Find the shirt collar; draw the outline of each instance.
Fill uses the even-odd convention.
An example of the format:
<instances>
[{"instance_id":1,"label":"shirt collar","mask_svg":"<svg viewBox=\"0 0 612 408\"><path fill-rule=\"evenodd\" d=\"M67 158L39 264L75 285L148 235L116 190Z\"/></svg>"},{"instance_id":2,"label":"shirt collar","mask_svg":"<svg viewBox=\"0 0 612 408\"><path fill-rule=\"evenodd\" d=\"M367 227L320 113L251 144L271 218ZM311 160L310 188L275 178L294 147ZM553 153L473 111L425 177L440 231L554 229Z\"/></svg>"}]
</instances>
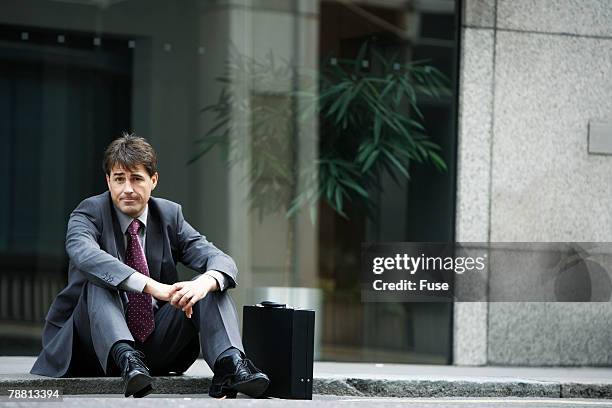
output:
<instances>
[{"instance_id":1,"label":"shirt collar","mask_svg":"<svg viewBox=\"0 0 612 408\"><path fill-rule=\"evenodd\" d=\"M126 234L127 229L133 220L134 219L121 211L113 204L113 206L117 215L118 220L121 228L122 234ZM146 228L147 222L148 208L148 204L147 204L142 214L137 218L142 224Z\"/></svg>"}]
</instances>

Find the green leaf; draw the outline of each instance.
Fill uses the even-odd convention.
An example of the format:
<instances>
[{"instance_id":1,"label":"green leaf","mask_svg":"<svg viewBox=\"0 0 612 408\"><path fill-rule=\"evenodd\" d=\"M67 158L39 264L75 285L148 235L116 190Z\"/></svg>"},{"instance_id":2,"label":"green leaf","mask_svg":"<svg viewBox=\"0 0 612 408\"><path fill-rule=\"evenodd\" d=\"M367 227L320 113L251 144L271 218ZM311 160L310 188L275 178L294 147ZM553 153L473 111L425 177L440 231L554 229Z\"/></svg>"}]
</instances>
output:
<instances>
[{"instance_id":1,"label":"green leaf","mask_svg":"<svg viewBox=\"0 0 612 408\"><path fill-rule=\"evenodd\" d=\"M422 145L428 147L429 149L438 150L438 151L441 150L441 147L437 144L436 143L429 140L425 140L421 142Z\"/></svg>"},{"instance_id":2,"label":"green leaf","mask_svg":"<svg viewBox=\"0 0 612 408\"><path fill-rule=\"evenodd\" d=\"M387 173L392 179L395 184L399 186L400 184L399 180L396 175L396 173L391 166L388 161L381 161L382 166L387 172ZM408 174L408 179L410 179L410 177Z\"/></svg>"},{"instance_id":3,"label":"green leaf","mask_svg":"<svg viewBox=\"0 0 612 408\"><path fill-rule=\"evenodd\" d=\"M431 159L434 165L441 171L445 171L447 170L447 166L444 160L437 153L433 151L429 151L429 156Z\"/></svg>"},{"instance_id":4,"label":"green leaf","mask_svg":"<svg viewBox=\"0 0 612 408\"><path fill-rule=\"evenodd\" d=\"M368 41L365 41L361 46L358 52L356 60L354 62L354 68L356 72L360 71L362 67L362 62L365 56L367 49L368 45Z\"/></svg>"},{"instance_id":5,"label":"green leaf","mask_svg":"<svg viewBox=\"0 0 612 408\"><path fill-rule=\"evenodd\" d=\"M319 95L319 100L323 100L338 93L342 92L348 87L351 85L351 82L347 81L332 85L327 86L329 87L322 87L321 91Z\"/></svg>"},{"instance_id":6,"label":"green leaf","mask_svg":"<svg viewBox=\"0 0 612 408\"><path fill-rule=\"evenodd\" d=\"M350 162L340 159L339 159L332 161L334 162L336 166L341 167L349 171L353 172L354 170L354 165Z\"/></svg>"},{"instance_id":7,"label":"green leaf","mask_svg":"<svg viewBox=\"0 0 612 408\"><path fill-rule=\"evenodd\" d=\"M381 54L380 54L376 48L372 47L371 50L373 56L377 61L381 63L384 71L388 71L390 68L390 62Z\"/></svg>"},{"instance_id":8,"label":"green leaf","mask_svg":"<svg viewBox=\"0 0 612 408\"><path fill-rule=\"evenodd\" d=\"M393 89L400 89L401 92L401 88L397 87L397 85L394 80L391 79L383 81L387 83L380 95L380 99L384 99L388 92L392 90Z\"/></svg>"},{"instance_id":9,"label":"green leaf","mask_svg":"<svg viewBox=\"0 0 612 408\"><path fill-rule=\"evenodd\" d=\"M195 155L189 160L188 159L187 165L189 165L193 163L210 151L215 145L213 144L211 144Z\"/></svg>"},{"instance_id":10,"label":"green leaf","mask_svg":"<svg viewBox=\"0 0 612 408\"><path fill-rule=\"evenodd\" d=\"M218 121L214 127L209 130L208 129L207 135L211 135L224 126L228 126L227 125L230 119L229 117L226 117L221 120Z\"/></svg>"},{"instance_id":11,"label":"green leaf","mask_svg":"<svg viewBox=\"0 0 612 408\"><path fill-rule=\"evenodd\" d=\"M338 173L335 164L333 162L329 162L329 170L332 176L337 177L338 175Z\"/></svg>"},{"instance_id":12,"label":"green leaf","mask_svg":"<svg viewBox=\"0 0 612 408\"><path fill-rule=\"evenodd\" d=\"M342 191L340 187L340 186L337 187L335 191L335 199L334 203L335 205L335 209L340 212L341 211L342 211L343 202L342 197Z\"/></svg>"},{"instance_id":13,"label":"green leaf","mask_svg":"<svg viewBox=\"0 0 612 408\"><path fill-rule=\"evenodd\" d=\"M427 151L426 150L421 144L417 144L416 147L417 147L417 151L419 152L421 157L424 159L426 159L428 155Z\"/></svg>"},{"instance_id":14,"label":"green leaf","mask_svg":"<svg viewBox=\"0 0 612 408\"><path fill-rule=\"evenodd\" d=\"M338 181L346 186L351 188L357 192L357 193L366 198L369 196L367 192L361 187L352 180L350 179L339 179Z\"/></svg>"},{"instance_id":15,"label":"green leaf","mask_svg":"<svg viewBox=\"0 0 612 408\"><path fill-rule=\"evenodd\" d=\"M393 101L396 108L400 106L402 99L403 94L404 96L404 91L401 87L397 86L396 89L395 95Z\"/></svg>"},{"instance_id":16,"label":"green leaf","mask_svg":"<svg viewBox=\"0 0 612 408\"><path fill-rule=\"evenodd\" d=\"M331 106L328 112L327 111L327 116L334 114L336 110L340 108L347 98L349 98L349 103L350 101L351 94L353 90L354 89L349 87L349 88L344 90L341 95L337 98Z\"/></svg>"},{"instance_id":17,"label":"green leaf","mask_svg":"<svg viewBox=\"0 0 612 408\"><path fill-rule=\"evenodd\" d=\"M316 224L318 207L315 201L315 203L310 205L310 212L309 210L311 224L314 225Z\"/></svg>"},{"instance_id":18,"label":"green leaf","mask_svg":"<svg viewBox=\"0 0 612 408\"><path fill-rule=\"evenodd\" d=\"M301 206L303 205L304 199L302 194L300 194L293 200L289 208L286 213L286 218L290 218L291 217L298 212Z\"/></svg>"},{"instance_id":19,"label":"green leaf","mask_svg":"<svg viewBox=\"0 0 612 408\"><path fill-rule=\"evenodd\" d=\"M333 199L334 190L335 180L331 179L327 179L329 180L326 180L325 193L325 198L326 196L329 200Z\"/></svg>"},{"instance_id":20,"label":"green leaf","mask_svg":"<svg viewBox=\"0 0 612 408\"><path fill-rule=\"evenodd\" d=\"M365 160L376 147L375 145L368 140L364 141L358 148L358 155L357 155L355 160L358 164L362 164Z\"/></svg>"},{"instance_id":21,"label":"green leaf","mask_svg":"<svg viewBox=\"0 0 612 408\"><path fill-rule=\"evenodd\" d=\"M373 127L374 133L374 142L375 144L379 143L381 134L381 130L382 122L381 115L376 112L375 111L374 125L374 129Z\"/></svg>"},{"instance_id":22,"label":"green leaf","mask_svg":"<svg viewBox=\"0 0 612 408\"><path fill-rule=\"evenodd\" d=\"M345 93L346 95L337 113L336 118L336 123L340 123L340 120L346 120L347 119L345 114L347 109L349 105L352 101L354 96L359 92L359 88L363 85L360 83Z\"/></svg>"},{"instance_id":23,"label":"green leaf","mask_svg":"<svg viewBox=\"0 0 612 408\"><path fill-rule=\"evenodd\" d=\"M385 149L382 150L385 155L394 165L405 177L409 178L409 174L405 167L396 159L392 153Z\"/></svg>"},{"instance_id":24,"label":"green leaf","mask_svg":"<svg viewBox=\"0 0 612 408\"><path fill-rule=\"evenodd\" d=\"M416 104L412 105L412 106L414 110L417 114L421 120L424 120L424 116Z\"/></svg>"},{"instance_id":25,"label":"green leaf","mask_svg":"<svg viewBox=\"0 0 612 408\"><path fill-rule=\"evenodd\" d=\"M363 165L361 171L364 172L368 171L373 164L376 159L379 155L380 154L380 150L374 150L369 156Z\"/></svg>"}]
</instances>

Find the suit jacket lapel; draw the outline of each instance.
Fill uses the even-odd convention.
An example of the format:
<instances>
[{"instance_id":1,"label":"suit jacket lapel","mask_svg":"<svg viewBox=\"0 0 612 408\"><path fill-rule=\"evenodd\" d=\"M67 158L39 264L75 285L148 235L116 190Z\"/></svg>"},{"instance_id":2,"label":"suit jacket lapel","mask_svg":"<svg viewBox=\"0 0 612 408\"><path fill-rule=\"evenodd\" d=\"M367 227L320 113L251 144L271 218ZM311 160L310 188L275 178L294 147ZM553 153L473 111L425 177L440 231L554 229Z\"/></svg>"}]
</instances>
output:
<instances>
[{"instance_id":1,"label":"suit jacket lapel","mask_svg":"<svg viewBox=\"0 0 612 408\"><path fill-rule=\"evenodd\" d=\"M152 202L154 200L150 200L147 221L146 241L145 248L147 263L150 275L155 281L160 281L161 266L163 246L162 245L163 239L162 237L161 224L158 218L157 209Z\"/></svg>"}]
</instances>

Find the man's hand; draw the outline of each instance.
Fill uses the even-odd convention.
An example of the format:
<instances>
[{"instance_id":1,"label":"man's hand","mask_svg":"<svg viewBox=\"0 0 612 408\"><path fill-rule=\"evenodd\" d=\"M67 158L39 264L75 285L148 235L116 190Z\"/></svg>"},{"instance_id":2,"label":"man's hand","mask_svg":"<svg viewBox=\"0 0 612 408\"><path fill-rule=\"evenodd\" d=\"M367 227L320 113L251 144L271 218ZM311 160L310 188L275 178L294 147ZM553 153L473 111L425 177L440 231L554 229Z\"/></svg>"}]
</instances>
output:
<instances>
[{"instance_id":1,"label":"man's hand","mask_svg":"<svg viewBox=\"0 0 612 408\"><path fill-rule=\"evenodd\" d=\"M188 318L191 318L193 305L198 301L204 298L208 293L219 289L218 282L212 277L205 274L192 281L186 281L178 282L172 285L174 292L169 302L174 306L183 310Z\"/></svg>"},{"instance_id":2,"label":"man's hand","mask_svg":"<svg viewBox=\"0 0 612 408\"><path fill-rule=\"evenodd\" d=\"M169 301L176 291L173 285L169 285L158 282L151 278L150 277L143 290L144 294L145 293L151 294L155 299L162 301Z\"/></svg>"}]
</instances>

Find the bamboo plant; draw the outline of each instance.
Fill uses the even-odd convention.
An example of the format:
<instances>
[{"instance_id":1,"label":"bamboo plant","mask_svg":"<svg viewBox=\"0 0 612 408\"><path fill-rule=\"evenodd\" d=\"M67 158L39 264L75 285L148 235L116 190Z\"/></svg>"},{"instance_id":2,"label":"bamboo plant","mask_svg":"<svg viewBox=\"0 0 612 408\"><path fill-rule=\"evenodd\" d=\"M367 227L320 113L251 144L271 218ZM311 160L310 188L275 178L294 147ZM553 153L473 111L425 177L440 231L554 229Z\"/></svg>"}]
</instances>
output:
<instances>
[{"instance_id":1,"label":"bamboo plant","mask_svg":"<svg viewBox=\"0 0 612 408\"><path fill-rule=\"evenodd\" d=\"M251 162L249 181L251 208L262 216L271 212L284 211L287 217L292 217L301 209L308 207L312 221L316 219L318 202L323 199L340 216L347 217L345 207L347 199L365 210L366 215L373 214L376 204L372 198L373 191L381 190L381 178L385 172L397 182L399 176L410 180L410 168L413 163L434 165L439 171L446 171L447 166L440 154L440 147L428 137L418 99L423 95L436 98L449 93L448 80L437 69L423 61L401 62L395 57L387 58L377 47L365 42L355 59L326 58L321 62L317 73L294 65L289 62L276 60L271 53L264 62L235 53L228 63L226 73L218 79L223 87L216 102L202 109L213 116L212 126L197 142L197 150L190 163L211 151L214 146L220 146L230 166L248 158ZM319 145L318 157L311 163L297 171L295 161L296 137L316 137ZM251 89L264 88L274 89L294 89L270 95L278 103L266 103L265 96L253 104ZM246 149L234 135L250 134L252 141ZM313 118L317 118L318 127L312 129ZM241 94L237 96L236 89L247 90ZM309 129L309 134L304 135L303 129Z\"/></svg>"}]
</instances>

